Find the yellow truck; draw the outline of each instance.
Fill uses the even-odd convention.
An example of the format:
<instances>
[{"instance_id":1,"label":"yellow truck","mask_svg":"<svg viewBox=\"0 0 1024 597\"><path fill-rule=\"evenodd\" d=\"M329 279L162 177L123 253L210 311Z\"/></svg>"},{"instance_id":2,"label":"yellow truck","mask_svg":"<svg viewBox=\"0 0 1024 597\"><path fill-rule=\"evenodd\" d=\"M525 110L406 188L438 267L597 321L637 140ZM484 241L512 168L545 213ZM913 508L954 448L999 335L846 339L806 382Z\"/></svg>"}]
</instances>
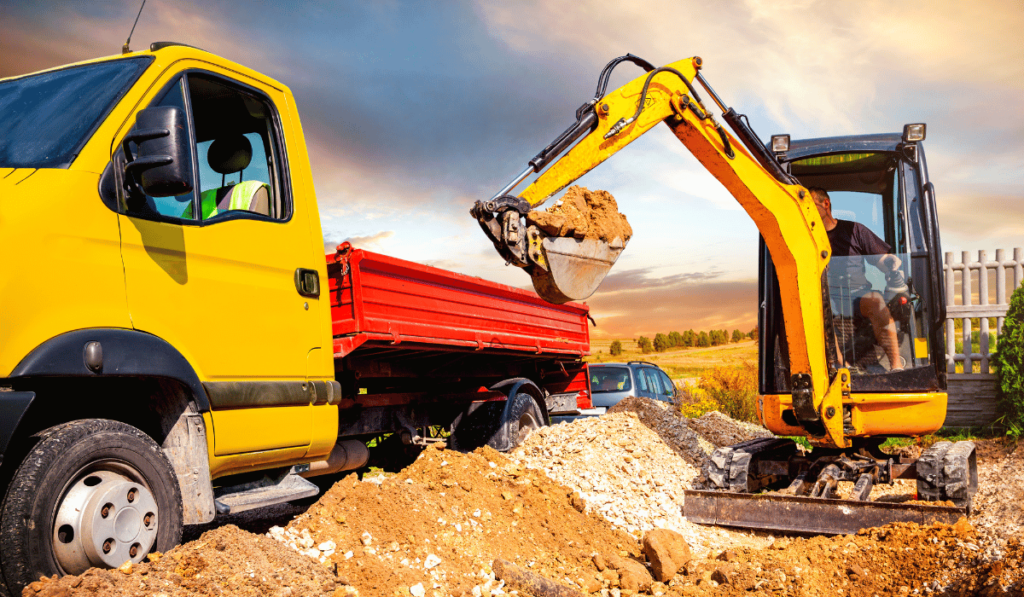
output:
<instances>
[{"instance_id":1,"label":"yellow truck","mask_svg":"<svg viewBox=\"0 0 1024 597\"><path fill-rule=\"evenodd\" d=\"M553 305L526 291L343 246L326 258L307 151L294 99L287 87L255 71L193 47L159 42L148 49L0 81L0 400L0 571L12 595L42 575L80 573L92 566L114 567L179 543L183 525L208 522L220 514L313 496L319 488L306 477L364 468L372 457L366 442L387 436L392 455L407 458L429 443L445 441L463 450L485 444L507 450L555 414L573 414L589 406L589 383L582 357L590 352L586 305Z\"/></svg>"}]
</instances>

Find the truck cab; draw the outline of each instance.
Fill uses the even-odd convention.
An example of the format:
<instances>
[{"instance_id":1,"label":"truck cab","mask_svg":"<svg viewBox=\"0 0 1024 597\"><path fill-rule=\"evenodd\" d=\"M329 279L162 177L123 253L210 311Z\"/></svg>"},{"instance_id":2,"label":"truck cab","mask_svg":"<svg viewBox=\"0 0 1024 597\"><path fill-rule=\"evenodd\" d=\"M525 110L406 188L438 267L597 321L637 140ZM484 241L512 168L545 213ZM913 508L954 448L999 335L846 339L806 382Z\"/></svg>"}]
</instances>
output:
<instances>
[{"instance_id":1,"label":"truck cab","mask_svg":"<svg viewBox=\"0 0 1024 597\"><path fill-rule=\"evenodd\" d=\"M0 440L0 534L11 543L0 558L1 584L14 593L40 577L139 562L152 550L164 551L179 543L183 525L206 523L221 514L317 495L319 488L306 477L362 468L369 462L368 440L389 436L406 452L455 437L466 450L484 444L509 450L556 411L590 407L584 356L590 349L585 306L552 307L525 291L361 251L326 255L306 145L293 95L281 82L198 48L157 42L151 48L0 81L0 254Z\"/></svg>"}]
</instances>

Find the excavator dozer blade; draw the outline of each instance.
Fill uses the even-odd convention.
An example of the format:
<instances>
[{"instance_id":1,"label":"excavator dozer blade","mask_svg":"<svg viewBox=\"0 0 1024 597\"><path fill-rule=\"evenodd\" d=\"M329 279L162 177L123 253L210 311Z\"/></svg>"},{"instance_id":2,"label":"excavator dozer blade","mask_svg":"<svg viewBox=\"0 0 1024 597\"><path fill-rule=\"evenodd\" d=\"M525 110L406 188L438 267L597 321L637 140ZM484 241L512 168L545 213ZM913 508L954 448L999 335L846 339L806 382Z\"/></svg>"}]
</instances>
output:
<instances>
[{"instance_id":1,"label":"excavator dozer blade","mask_svg":"<svg viewBox=\"0 0 1024 597\"><path fill-rule=\"evenodd\" d=\"M920 524L945 523L950 525L968 514L965 509L954 507L802 497L773 494L750 494L709 491L685 490L683 514L690 521L694 523L770 531L834 535L841 534L853 534L862 529L881 526L896 522L912 522Z\"/></svg>"},{"instance_id":2,"label":"excavator dozer blade","mask_svg":"<svg viewBox=\"0 0 1024 597\"><path fill-rule=\"evenodd\" d=\"M617 238L611 243L593 239L578 240L574 238L558 237L543 238L541 246L548 269L535 266L530 271L535 290L546 301L557 304L586 299L595 292L625 247L625 243Z\"/></svg>"}]
</instances>

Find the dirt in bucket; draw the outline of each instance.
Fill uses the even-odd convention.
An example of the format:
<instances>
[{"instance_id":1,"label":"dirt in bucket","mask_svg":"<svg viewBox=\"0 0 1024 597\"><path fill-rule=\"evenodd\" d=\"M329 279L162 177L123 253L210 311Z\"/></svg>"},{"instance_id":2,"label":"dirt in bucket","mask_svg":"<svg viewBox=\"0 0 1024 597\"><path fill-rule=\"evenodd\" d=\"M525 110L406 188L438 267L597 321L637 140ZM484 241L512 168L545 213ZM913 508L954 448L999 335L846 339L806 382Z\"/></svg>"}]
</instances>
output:
<instances>
[{"instance_id":1,"label":"dirt in bucket","mask_svg":"<svg viewBox=\"0 0 1024 597\"><path fill-rule=\"evenodd\" d=\"M634 233L625 216L618 211L617 203L611 194L602 190L593 191L581 186L571 186L564 195L545 211L530 211L526 217L527 223L536 226L550 236L559 237L572 237L578 239L592 239L612 242L617 238L626 243Z\"/></svg>"}]
</instances>

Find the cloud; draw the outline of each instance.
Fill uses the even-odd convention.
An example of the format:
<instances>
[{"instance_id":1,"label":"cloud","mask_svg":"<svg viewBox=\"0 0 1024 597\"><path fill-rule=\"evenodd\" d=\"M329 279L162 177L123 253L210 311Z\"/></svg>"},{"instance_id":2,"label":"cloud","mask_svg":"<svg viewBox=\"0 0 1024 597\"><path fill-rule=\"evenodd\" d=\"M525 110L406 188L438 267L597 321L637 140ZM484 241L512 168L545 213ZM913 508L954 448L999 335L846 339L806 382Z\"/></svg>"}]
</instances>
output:
<instances>
[{"instance_id":1,"label":"cloud","mask_svg":"<svg viewBox=\"0 0 1024 597\"><path fill-rule=\"evenodd\" d=\"M325 236L324 245L327 252L332 253L336 250L337 245L343 242L348 242L356 249L379 250L383 242L395 236L395 231L388 230L365 236L353 236L345 238L341 241L335 240L329 236Z\"/></svg>"},{"instance_id":2,"label":"cloud","mask_svg":"<svg viewBox=\"0 0 1024 597\"><path fill-rule=\"evenodd\" d=\"M667 333L671 331L722 329L740 329L746 332L757 323L757 283L753 281L715 281L695 284L690 281L680 281L675 283L613 292L600 291L587 301L598 326L591 331L594 337L630 338L640 335L652 336L658 332Z\"/></svg>"},{"instance_id":3,"label":"cloud","mask_svg":"<svg viewBox=\"0 0 1024 597\"><path fill-rule=\"evenodd\" d=\"M654 268L640 268L609 274L601 284L600 288L601 294L622 291L650 290L658 288L675 287L694 282L703 282L717 278L723 275L721 271L713 270L702 272L691 272L676 274L660 277L654 277L650 275Z\"/></svg>"}]
</instances>

